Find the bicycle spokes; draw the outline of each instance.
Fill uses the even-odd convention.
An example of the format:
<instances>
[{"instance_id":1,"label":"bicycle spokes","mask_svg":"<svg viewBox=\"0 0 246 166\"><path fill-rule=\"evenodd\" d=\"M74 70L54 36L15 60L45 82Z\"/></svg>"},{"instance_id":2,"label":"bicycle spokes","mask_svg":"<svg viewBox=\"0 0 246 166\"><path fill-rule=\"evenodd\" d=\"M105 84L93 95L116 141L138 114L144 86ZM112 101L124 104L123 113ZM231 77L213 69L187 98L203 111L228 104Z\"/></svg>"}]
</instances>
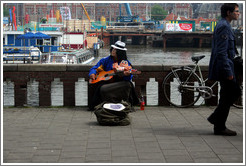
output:
<instances>
[{"instance_id":1,"label":"bicycle spokes","mask_svg":"<svg viewBox=\"0 0 246 166\"><path fill-rule=\"evenodd\" d=\"M183 68L182 69L178 69L174 70L169 74L168 74L163 83L163 87L165 96L167 99L169 103L178 107L186 107L194 105L198 100L200 96L200 93L193 87L196 86L200 86L202 85L200 80L197 75L196 76L193 72L192 74L189 69Z\"/></svg>"}]
</instances>

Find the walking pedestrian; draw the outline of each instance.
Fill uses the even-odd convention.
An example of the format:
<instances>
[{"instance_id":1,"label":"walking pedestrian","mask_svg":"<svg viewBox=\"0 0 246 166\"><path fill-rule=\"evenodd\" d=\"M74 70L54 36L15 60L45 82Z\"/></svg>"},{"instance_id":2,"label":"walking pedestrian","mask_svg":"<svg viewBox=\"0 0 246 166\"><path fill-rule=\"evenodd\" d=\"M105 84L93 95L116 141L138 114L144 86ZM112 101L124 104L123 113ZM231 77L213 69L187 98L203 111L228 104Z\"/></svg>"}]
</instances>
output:
<instances>
[{"instance_id":1,"label":"walking pedestrian","mask_svg":"<svg viewBox=\"0 0 246 166\"><path fill-rule=\"evenodd\" d=\"M238 4L234 3L224 3L221 8L221 15L222 19L218 22L215 28L213 36L212 50L211 57L209 65L209 79L219 81L221 86L219 103L217 107L212 114L208 117L208 121L214 125L214 135L220 135L233 136L237 135L236 131L232 131L226 127L226 123L228 115L229 115L230 107L236 100L241 94L240 88L236 81L234 69L234 65L233 60L237 53L234 34L230 24L232 20L238 20L240 13Z\"/></svg>"}]
</instances>

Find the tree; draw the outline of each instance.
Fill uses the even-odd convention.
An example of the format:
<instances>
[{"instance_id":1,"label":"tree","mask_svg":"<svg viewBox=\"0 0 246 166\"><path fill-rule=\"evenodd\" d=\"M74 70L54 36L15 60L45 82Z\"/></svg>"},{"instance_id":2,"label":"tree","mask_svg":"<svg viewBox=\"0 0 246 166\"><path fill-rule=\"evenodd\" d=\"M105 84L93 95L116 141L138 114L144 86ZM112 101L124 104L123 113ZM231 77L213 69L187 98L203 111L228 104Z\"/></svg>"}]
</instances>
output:
<instances>
[{"instance_id":1,"label":"tree","mask_svg":"<svg viewBox=\"0 0 246 166\"><path fill-rule=\"evenodd\" d=\"M221 20L223 18L221 16L217 16L216 18L217 20Z\"/></svg>"},{"instance_id":2,"label":"tree","mask_svg":"<svg viewBox=\"0 0 246 166\"><path fill-rule=\"evenodd\" d=\"M157 21L159 21L165 19L168 13L167 11L162 8L163 7L157 4L155 5L151 8L151 19Z\"/></svg>"},{"instance_id":3,"label":"tree","mask_svg":"<svg viewBox=\"0 0 246 166\"><path fill-rule=\"evenodd\" d=\"M42 23L46 23L47 21L47 19L46 18L42 18L40 22Z\"/></svg>"},{"instance_id":4,"label":"tree","mask_svg":"<svg viewBox=\"0 0 246 166\"><path fill-rule=\"evenodd\" d=\"M9 9L6 7L2 8L4 9L4 14L3 12L4 17L8 17L9 15Z\"/></svg>"}]
</instances>

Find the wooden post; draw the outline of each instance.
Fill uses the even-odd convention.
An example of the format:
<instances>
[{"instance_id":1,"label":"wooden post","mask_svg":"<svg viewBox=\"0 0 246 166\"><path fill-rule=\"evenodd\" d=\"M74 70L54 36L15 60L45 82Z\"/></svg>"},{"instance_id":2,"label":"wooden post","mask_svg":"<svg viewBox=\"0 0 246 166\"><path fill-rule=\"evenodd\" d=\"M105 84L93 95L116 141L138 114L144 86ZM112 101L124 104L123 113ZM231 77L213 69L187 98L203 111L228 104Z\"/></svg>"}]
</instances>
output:
<instances>
[{"instance_id":1,"label":"wooden post","mask_svg":"<svg viewBox=\"0 0 246 166\"><path fill-rule=\"evenodd\" d=\"M101 27L101 41L103 38L103 27Z\"/></svg>"},{"instance_id":2,"label":"wooden post","mask_svg":"<svg viewBox=\"0 0 246 166\"><path fill-rule=\"evenodd\" d=\"M199 38L199 48L202 48L202 43L203 39L201 38Z\"/></svg>"},{"instance_id":3,"label":"wooden post","mask_svg":"<svg viewBox=\"0 0 246 166\"><path fill-rule=\"evenodd\" d=\"M165 36L163 36L163 49L166 49L166 40L167 40Z\"/></svg>"}]
</instances>

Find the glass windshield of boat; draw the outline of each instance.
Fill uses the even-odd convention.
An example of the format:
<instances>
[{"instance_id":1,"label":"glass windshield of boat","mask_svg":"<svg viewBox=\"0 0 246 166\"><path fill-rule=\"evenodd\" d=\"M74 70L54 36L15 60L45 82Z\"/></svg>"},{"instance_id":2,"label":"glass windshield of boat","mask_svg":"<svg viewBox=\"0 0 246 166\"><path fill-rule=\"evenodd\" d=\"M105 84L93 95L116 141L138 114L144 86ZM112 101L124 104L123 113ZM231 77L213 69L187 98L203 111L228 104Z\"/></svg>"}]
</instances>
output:
<instances>
[{"instance_id":1,"label":"glass windshield of boat","mask_svg":"<svg viewBox=\"0 0 246 166\"><path fill-rule=\"evenodd\" d=\"M73 54L51 54L49 55L49 59L48 63L56 63L69 64L73 64L77 63L76 56Z\"/></svg>"}]
</instances>

